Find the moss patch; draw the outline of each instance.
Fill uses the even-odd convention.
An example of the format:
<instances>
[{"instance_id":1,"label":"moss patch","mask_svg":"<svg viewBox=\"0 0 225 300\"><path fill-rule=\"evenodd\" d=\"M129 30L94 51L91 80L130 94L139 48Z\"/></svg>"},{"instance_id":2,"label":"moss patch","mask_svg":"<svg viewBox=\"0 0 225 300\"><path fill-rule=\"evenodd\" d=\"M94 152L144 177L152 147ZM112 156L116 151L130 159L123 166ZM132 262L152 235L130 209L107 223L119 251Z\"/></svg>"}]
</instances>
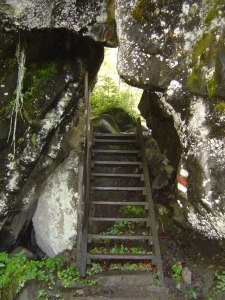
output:
<instances>
[{"instance_id":1,"label":"moss patch","mask_svg":"<svg viewBox=\"0 0 225 300\"><path fill-rule=\"evenodd\" d=\"M213 19L219 16L220 14L222 17L225 16L224 9L224 0L217 0L216 2L215 0L215 4L214 6L210 11L207 16L205 20L205 24L208 26L210 26Z\"/></svg>"},{"instance_id":2,"label":"moss patch","mask_svg":"<svg viewBox=\"0 0 225 300\"><path fill-rule=\"evenodd\" d=\"M218 87L218 80L215 69L211 79L207 80L205 72L213 67L216 68L216 58L218 54L223 50L224 46L223 44L217 41L214 33L206 33L203 37L197 44L192 54L192 63L193 65L192 74L187 78L186 85L189 90L193 92L198 93L208 92L208 96L211 98L216 94Z\"/></svg>"},{"instance_id":3,"label":"moss patch","mask_svg":"<svg viewBox=\"0 0 225 300\"><path fill-rule=\"evenodd\" d=\"M221 102L219 103L215 106L215 110L217 110L225 112L225 102Z\"/></svg>"},{"instance_id":4,"label":"moss patch","mask_svg":"<svg viewBox=\"0 0 225 300\"><path fill-rule=\"evenodd\" d=\"M50 80L52 76L56 73L56 63L51 61L46 61L39 65L35 63L31 63L28 69L26 76L26 91L24 94L24 106L23 108L24 116L30 124L34 121L31 120L39 119L41 117L41 113L40 106L37 100L42 96L44 88L47 84L51 86Z\"/></svg>"},{"instance_id":5,"label":"moss patch","mask_svg":"<svg viewBox=\"0 0 225 300\"><path fill-rule=\"evenodd\" d=\"M115 17L115 9L114 0L108 0L107 3L106 9L107 13L107 21L108 25L114 25L116 24Z\"/></svg>"}]
</instances>

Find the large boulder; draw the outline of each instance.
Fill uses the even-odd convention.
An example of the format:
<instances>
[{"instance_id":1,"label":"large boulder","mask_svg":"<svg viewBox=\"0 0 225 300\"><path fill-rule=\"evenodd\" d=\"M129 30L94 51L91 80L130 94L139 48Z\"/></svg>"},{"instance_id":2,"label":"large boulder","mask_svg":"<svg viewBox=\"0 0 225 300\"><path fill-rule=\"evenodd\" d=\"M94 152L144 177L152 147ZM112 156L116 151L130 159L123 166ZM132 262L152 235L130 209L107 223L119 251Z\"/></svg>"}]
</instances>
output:
<instances>
[{"instance_id":1,"label":"large boulder","mask_svg":"<svg viewBox=\"0 0 225 300\"><path fill-rule=\"evenodd\" d=\"M0 154L1 164L0 185L1 189L0 214L0 251L10 250L17 245L28 228L36 208L39 197L46 184L48 178L57 166L69 155L71 150L77 147L75 141L84 136L84 78L85 70L89 71L89 80L91 85L103 60L103 46L94 42L83 40L75 34L61 30L45 30L20 33L20 44L18 49L19 33L0 33L1 53L0 76L1 80L0 97L0 120L5 125L1 127L1 150ZM20 106L17 111L17 116L13 108L15 96L14 91L18 91L18 84L23 88L18 102ZM73 131L77 128L82 131L76 135L73 142L68 136L71 130ZM21 84L21 70L26 70ZM20 60L22 53L25 57L24 63ZM73 187L76 189L76 179Z\"/></svg>"},{"instance_id":2,"label":"large boulder","mask_svg":"<svg viewBox=\"0 0 225 300\"><path fill-rule=\"evenodd\" d=\"M52 173L48 178L45 186L39 197L37 207L33 219L33 223L36 241L41 250L50 257L53 257L65 250L71 250L76 243L77 233L77 223L78 215L77 217L78 197L78 175L79 165L82 164L83 156L82 146L83 140L80 130L74 127L74 130L70 130L69 141L68 139L68 134L66 142L73 143L74 150L71 151L69 155Z\"/></svg>"},{"instance_id":3,"label":"large boulder","mask_svg":"<svg viewBox=\"0 0 225 300\"><path fill-rule=\"evenodd\" d=\"M136 0L138 1L116 0L116 17L119 46L118 62L117 66L119 74L128 83L145 89L139 108L146 119L148 124L153 130L153 134L163 152L178 171L176 183L177 193L177 202L186 219L193 229L209 238L224 239L225 235L224 219L225 186L224 181L225 144L224 135L225 129L224 100L225 74L224 70L225 60L225 47L224 40L225 26L224 5L223 1L158 1Z\"/></svg>"}]
</instances>

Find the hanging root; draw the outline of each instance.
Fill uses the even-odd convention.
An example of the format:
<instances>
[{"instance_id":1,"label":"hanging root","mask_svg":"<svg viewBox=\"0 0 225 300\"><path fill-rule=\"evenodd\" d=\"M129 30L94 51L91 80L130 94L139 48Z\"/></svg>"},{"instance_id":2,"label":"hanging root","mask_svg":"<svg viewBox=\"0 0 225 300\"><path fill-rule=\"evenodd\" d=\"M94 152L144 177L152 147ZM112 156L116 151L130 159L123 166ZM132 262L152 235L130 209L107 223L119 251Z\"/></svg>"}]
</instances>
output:
<instances>
[{"instance_id":1,"label":"hanging root","mask_svg":"<svg viewBox=\"0 0 225 300\"><path fill-rule=\"evenodd\" d=\"M20 42L17 47L16 54L16 56L18 64L18 75L16 91L16 97L14 101L14 105L11 113L10 122L10 127L9 131L8 139L9 141L11 135L12 137L13 153L15 157L16 138L16 134L17 124L18 114L22 115L21 110L23 106L23 95L22 91L23 87L23 82L25 71L25 58L26 60L25 53L25 48L23 47L21 48Z\"/></svg>"}]
</instances>

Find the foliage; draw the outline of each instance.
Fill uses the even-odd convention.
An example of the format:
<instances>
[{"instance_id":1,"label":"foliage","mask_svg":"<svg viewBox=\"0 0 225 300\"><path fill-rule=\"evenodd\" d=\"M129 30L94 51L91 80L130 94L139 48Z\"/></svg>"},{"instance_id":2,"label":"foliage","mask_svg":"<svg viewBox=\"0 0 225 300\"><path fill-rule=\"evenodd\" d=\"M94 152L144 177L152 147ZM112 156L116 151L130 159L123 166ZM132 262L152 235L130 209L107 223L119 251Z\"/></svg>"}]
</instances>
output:
<instances>
[{"instance_id":1,"label":"foliage","mask_svg":"<svg viewBox=\"0 0 225 300\"><path fill-rule=\"evenodd\" d=\"M128 221L118 221L114 223L114 225L106 232L101 233L104 235L116 235L129 234L133 234L134 224Z\"/></svg>"},{"instance_id":2,"label":"foliage","mask_svg":"<svg viewBox=\"0 0 225 300\"><path fill-rule=\"evenodd\" d=\"M173 265L172 267L173 273L174 271L173 277L177 279L179 282L181 278L181 276L180 275L182 270L182 266L179 264L177 265Z\"/></svg>"},{"instance_id":3,"label":"foliage","mask_svg":"<svg viewBox=\"0 0 225 300\"><path fill-rule=\"evenodd\" d=\"M49 82L51 77L56 73L56 69L57 67L55 62L51 61L46 61L39 65L35 63L31 63L29 66L29 71L26 75L26 90L24 94L24 114L28 122L32 122L32 118L36 119L40 118L41 112L38 108L39 107L38 103L38 99L42 97L44 92L43 87L46 86L46 82L48 82L49 87L50 86Z\"/></svg>"},{"instance_id":4,"label":"foliage","mask_svg":"<svg viewBox=\"0 0 225 300\"><path fill-rule=\"evenodd\" d=\"M205 24L208 26L210 26L212 21L215 17L219 16L220 10L221 12L221 17L225 16L224 15L224 13L222 13L224 9L223 10L224 1L222 0L216 0L214 6L209 12L205 20Z\"/></svg>"},{"instance_id":5,"label":"foliage","mask_svg":"<svg viewBox=\"0 0 225 300\"><path fill-rule=\"evenodd\" d=\"M146 217L146 210L144 208L136 206L122 206L119 211L122 215L124 217L132 218L141 217L139 218L144 217L142 218Z\"/></svg>"},{"instance_id":6,"label":"foliage","mask_svg":"<svg viewBox=\"0 0 225 300\"><path fill-rule=\"evenodd\" d=\"M214 294L220 294L225 291L225 271L223 271L219 273L215 273L216 281L216 282L212 290L213 290Z\"/></svg>"},{"instance_id":7,"label":"foliage","mask_svg":"<svg viewBox=\"0 0 225 300\"><path fill-rule=\"evenodd\" d=\"M22 251L11 258L6 252L0 252L0 300L10 300L22 289L25 284L31 280L37 279L39 281L46 282L49 287L56 284L56 280L61 280L64 287L69 287L74 280L77 281L86 282L89 286L97 283L95 279L95 281L87 279L80 279L79 273L75 270L74 266L65 266L62 261L61 257L51 258L44 258L40 261L28 260ZM38 291L38 299L45 296L46 292L43 290Z\"/></svg>"},{"instance_id":8,"label":"foliage","mask_svg":"<svg viewBox=\"0 0 225 300\"><path fill-rule=\"evenodd\" d=\"M128 271L133 270L150 271L152 266L148 263L147 264L145 263L140 262L138 263L133 263L129 262L127 263L122 264L120 263L111 263L109 267L109 270L130 270Z\"/></svg>"},{"instance_id":9,"label":"foliage","mask_svg":"<svg viewBox=\"0 0 225 300\"><path fill-rule=\"evenodd\" d=\"M218 110L225 112L225 102L221 102L219 103L215 106L215 109Z\"/></svg>"},{"instance_id":10,"label":"foliage","mask_svg":"<svg viewBox=\"0 0 225 300\"><path fill-rule=\"evenodd\" d=\"M157 286L161 286L161 281L157 278L159 278L160 272L157 272L155 275L155 285Z\"/></svg>"},{"instance_id":11,"label":"foliage","mask_svg":"<svg viewBox=\"0 0 225 300\"><path fill-rule=\"evenodd\" d=\"M193 299L197 299L198 298L197 294L194 290L190 290L190 298Z\"/></svg>"},{"instance_id":12,"label":"foliage","mask_svg":"<svg viewBox=\"0 0 225 300\"><path fill-rule=\"evenodd\" d=\"M123 115L127 114L133 120L137 118L137 113L134 108L136 101L135 97L127 91L120 92L113 79L108 76L104 76L102 80L99 85L95 87L92 97L91 101L92 111L92 116L95 117L99 116L99 115L107 113L112 115L116 122L119 122L121 119L121 111L125 112Z\"/></svg>"}]
</instances>

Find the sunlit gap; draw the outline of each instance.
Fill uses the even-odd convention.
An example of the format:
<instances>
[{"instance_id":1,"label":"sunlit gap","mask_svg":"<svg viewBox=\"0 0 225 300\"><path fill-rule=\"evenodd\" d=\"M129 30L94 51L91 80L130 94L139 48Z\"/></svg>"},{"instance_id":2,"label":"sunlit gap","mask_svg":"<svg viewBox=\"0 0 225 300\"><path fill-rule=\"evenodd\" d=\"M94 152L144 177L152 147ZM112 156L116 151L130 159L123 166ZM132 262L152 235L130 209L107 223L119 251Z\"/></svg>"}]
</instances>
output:
<instances>
[{"instance_id":1,"label":"sunlit gap","mask_svg":"<svg viewBox=\"0 0 225 300\"><path fill-rule=\"evenodd\" d=\"M104 60L98 74L96 83L92 93L91 106L92 108L91 113L92 117L96 117L102 114L109 113L114 108L122 109L130 115L135 118L139 117L140 113L137 107L140 101L143 90L131 86L122 81L118 74L116 67L117 62L117 58L118 48L105 48L105 53Z\"/></svg>"}]
</instances>

